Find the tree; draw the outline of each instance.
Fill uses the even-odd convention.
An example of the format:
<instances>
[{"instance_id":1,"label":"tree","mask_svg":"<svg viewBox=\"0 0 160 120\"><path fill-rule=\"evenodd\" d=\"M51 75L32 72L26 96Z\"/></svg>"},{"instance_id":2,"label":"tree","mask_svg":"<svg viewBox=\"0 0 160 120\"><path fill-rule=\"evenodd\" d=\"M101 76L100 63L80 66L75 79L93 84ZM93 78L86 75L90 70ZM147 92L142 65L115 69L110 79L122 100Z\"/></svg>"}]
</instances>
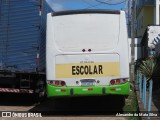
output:
<instances>
[{"instance_id":1,"label":"tree","mask_svg":"<svg viewBox=\"0 0 160 120\"><path fill-rule=\"evenodd\" d=\"M141 73L142 74L145 76L146 76L147 80L148 81L152 79L153 80L156 78L160 77L160 54L159 54L157 55L156 55L149 57L145 60L142 60L139 66L138 65L138 69Z\"/></svg>"}]
</instances>

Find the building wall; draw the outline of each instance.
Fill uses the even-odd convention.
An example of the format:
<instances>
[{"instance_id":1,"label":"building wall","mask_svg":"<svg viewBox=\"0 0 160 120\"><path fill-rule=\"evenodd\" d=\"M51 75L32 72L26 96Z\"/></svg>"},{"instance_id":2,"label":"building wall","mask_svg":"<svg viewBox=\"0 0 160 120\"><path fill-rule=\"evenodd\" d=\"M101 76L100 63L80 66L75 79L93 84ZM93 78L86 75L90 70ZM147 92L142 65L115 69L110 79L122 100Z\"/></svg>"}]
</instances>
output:
<instances>
[{"instance_id":1,"label":"building wall","mask_svg":"<svg viewBox=\"0 0 160 120\"><path fill-rule=\"evenodd\" d=\"M142 37L148 25L153 25L154 23L154 7L152 6L144 6L141 10L139 14L137 16L137 20L136 24L137 22L136 37Z\"/></svg>"},{"instance_id":2,"label":"building wall","mask_svg":"<svg viewBox=\"0 0 160 120\"><path fill-rule=\"evenodd\" d=\"M136 0L135 8L136 12L136 26L137 30L136 28L135 33L136 37L140 37L143 36L144 33L146 28L147 28L148 25L154 25L154 4L155 6L154 0Z\"/></svg>"},{"instance_id":3,"label":"building wall","mask_svg":"<svg viewBox=\"0 0 160 120\"><path fill-rule=\"evenodd\" d=\"M141 54L142 56L140 57L145 58L149 55L147 54L150 54L150 49L148 49L148 38L146 37L148 33L146 30L147 28L147 26L151 25L152 27L154 24L154 0L136 0L136 4L135 8L136 12L136 22L135 37L140 37L144 39L140 41L143 41L143 43L141 43ZM160 48L159 49L160 44L159 46L157 45L158 46L157 49L158 51ZM146 31L146 34L145 32Z\"/></svg>"},{"instance_id":4,"label":"building wall","mask_svg":"<svg viewBox=\"0 0 160 120\"><path fill-rule=\"evenodd\" d=\"M154 7L151 7L148 6L144 7L144 28L146 29L148 25L152 24L153 26L154 22Z\"/></svg>"}]
</instances>

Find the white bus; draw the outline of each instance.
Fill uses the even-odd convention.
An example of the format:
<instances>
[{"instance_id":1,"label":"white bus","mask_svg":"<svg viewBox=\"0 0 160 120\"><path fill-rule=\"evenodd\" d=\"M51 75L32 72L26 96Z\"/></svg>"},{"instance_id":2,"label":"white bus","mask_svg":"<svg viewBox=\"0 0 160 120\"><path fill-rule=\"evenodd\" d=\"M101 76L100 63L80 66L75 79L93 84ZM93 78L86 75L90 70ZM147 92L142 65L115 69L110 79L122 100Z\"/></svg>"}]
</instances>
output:
<instances>
[{"instance_id":1,"label":"white bus","mask_svg":"<svg viewBox=\"0 0 160 120\"><path fill-rule=\"evenodd\" d=\"M126 19L124 11L95 10L75 10L73 11L65 11L49 13L47 14L46 35L46 40L44 40L46 44L46 70L47 92L47 97L62 96L70 96L103 95L107 95L111 94L118 95L128 95L130 87L129 76L129 50L127 34ZM45 64L42 64L40 68L45 69Z\"/></svg>"}]
</instances>

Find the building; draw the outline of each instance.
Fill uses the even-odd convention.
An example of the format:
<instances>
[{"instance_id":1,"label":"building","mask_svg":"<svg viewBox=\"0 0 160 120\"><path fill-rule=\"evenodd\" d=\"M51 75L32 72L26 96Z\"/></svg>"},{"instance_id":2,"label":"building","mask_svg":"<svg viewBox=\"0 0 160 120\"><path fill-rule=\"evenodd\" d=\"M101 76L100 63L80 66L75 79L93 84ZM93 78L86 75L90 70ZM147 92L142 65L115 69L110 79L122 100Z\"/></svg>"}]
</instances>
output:
<instances>
[{"instance_id":1,"label":"building","mask_svg":"<svg viewBox=\"0 0 160 120\"><path fill-rule=\"evenodd\" d=\"M156 53L160 53L160 26L156 25L150 25L152 26L147 26L147 29L146 29L141 41L141 52L142 56L140 57L145 58L147 58L145 57L151 56Z\"/></svg>"},{"instance_id":2,"label":"building","mask_svg":"<svg viewBox=\"0 0 160 120\"><path fill-rule=\"evenodd\" d=\"M135 9L136 13L135 30L135 37L136 37L140 38L141 42L141 52L142 58L146 58L147 57L155 51L155 49L158 50L160 50L160 47L159 49L155 47L158 47L157 43L160 42L159 39L159 37L157 42L157 37L158 37L159 33L156 33L158 34L153 36L157 36L156 38L151 38L154 40L152 41L151 42L149 35L151 35L152 34L148 34L149 29L151 28L155 30L159 30L160 28L154 27L151 26L158 25L159 25L160 21L159 16L160 11L159 9L159 5L158 3L158 7L156 3L158 2L160 3L158 0L135 0ZM156 39L156 42L153 41L155 41ZM157 10L158 8L158 12ZM157 18L158 16L158 20Z\"/></svg>"},{"instance_id":3,"label":"building","mask_svg":"<svg viewBox=\"0 0 160 120\"><path fill-rule=\"evenodd\" d=\"M135 33L136 37L143 37L145 31L148 25L154 25L154 9L155 3L154 5L154 0L136 0L136 6L135 4L136 14L136 29Z\"/></svg>"}]
</instances>

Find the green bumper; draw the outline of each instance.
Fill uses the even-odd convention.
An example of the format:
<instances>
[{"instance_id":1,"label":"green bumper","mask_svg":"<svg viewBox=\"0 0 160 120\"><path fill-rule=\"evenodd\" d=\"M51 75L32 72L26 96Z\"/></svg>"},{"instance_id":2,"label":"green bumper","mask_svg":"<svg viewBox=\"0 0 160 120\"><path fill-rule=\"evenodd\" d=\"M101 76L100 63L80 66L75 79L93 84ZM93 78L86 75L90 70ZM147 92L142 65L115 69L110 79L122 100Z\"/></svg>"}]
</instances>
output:
<instances>
[{"instance_id":1,"label":"green bumper","mask_svg":"<svg viewBox=\"0 0 160 120\"><path fill-rule=\"evenodd\" d=\"M52 86L48 84L47 85L47 95L48 97L61 96L82 96L99 95L107 95L111 94L120 95L128 95L129 93L130 88L130 84L131 83L127 82L126 83L118 85L108 86L87 86L83 87L79 86L78 87L76 86L60 87Z\"/></svg>"}]
</instances>

